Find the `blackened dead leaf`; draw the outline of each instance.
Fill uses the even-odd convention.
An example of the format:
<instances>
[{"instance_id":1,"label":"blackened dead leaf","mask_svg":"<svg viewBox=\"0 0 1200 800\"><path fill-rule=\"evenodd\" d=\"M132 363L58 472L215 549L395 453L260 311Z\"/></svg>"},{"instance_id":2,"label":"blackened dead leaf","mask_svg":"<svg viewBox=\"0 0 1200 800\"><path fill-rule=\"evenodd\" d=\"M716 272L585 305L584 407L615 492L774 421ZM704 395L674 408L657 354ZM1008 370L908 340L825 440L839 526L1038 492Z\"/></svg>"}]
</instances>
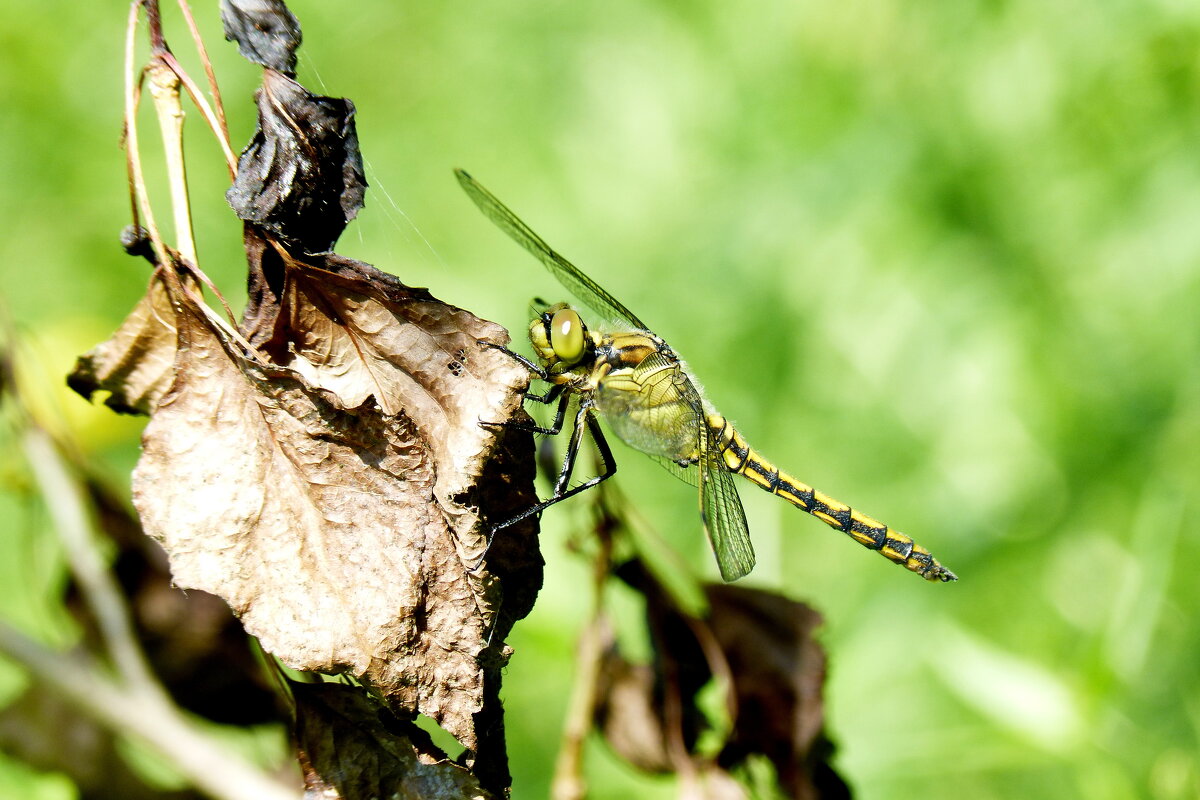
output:
<instances>
[{"instance_id":1,"label":"blackened dead leaf","mask_svg":"<svg viewBox=\"0 0 1200 800\"><path fill-rule=\"evenodd\" d=\"M806 605L769 592L730 585L707 585L708 613L701 618L688 615L677 608L650 574L633 561L618 570L622 578L645 595L650 632L655 654L653 665L635 665L614 650L606 656L595 722L615 750L632 764L648 771L704 775L702 797L725 796L715 787L728 784L714 770L732 773L756 753L766 757L774 767L777 787L786 797L831 800L850 797L848 789L828 763L833 748L825 736L822 694L825 672L825 654L812 635L821 622L820 615ZM732 689L727 701L732 724L714 763L693 752L707 721L696 700L700 690L717 673Z\"/></svg>"},{"instance_id":2,"label":"blackened dead leaf","mask_svg":"<svg viewBox=\"0 0 1200 800\"><path fill-rule=\"evenodd\" d=\"M180 339L172 388L162 399L143 436L143 455L134 476L134 499L146 530L167 548L177 585L209 591L225 599L266 649L294 668L330 673L347 672L370 682L397 708L429 715L471 750L478 746L475 716L484 705L484 669L478 660L487 648L496 600L486 570L470 573L486 538L474 509L438 499L438 484L466 485L468 478L443 477L454 471L437 461L417 422L404 410L388 415L373 401L349 410L334 393L310 387L298 372L245 359L201 310L184 297L176 323ZM470 428L485 437L494 435L472 422Z\"/></svg>"},{"instance_id":3,"label":"blackened dead leaf","mask_svg":"<svg viewBox=\"0 0 1200 800\"><path fill-rule=\"evenodd\" d=\"M292 683L296 707L296 741L305 778L306 797L319 797L331 800L373 800L377 798L391 798L395 800L487 800L492 797L466 769L450 760L429 742L427 735L410 722L402 722L361 692L341 684L304 684Z\"/></svg>"},{"instance_id":4,"label":"blackened dead leaf","mask_svg":"<svg viewBox=\"0 0 1200 800\"><path fill-rule=\"evenodd\" d=\"M226 40L237 42L241 55L251 61L289 75L294 74L296 63L295 51L301 43L301 30L299 22L281 0L221 0L220 11Z\"/></svg>"},{"instance_id":5,"label":"blackened dead leaf","mask_svg":"<svg viewBox=\"0 0 1200 800\"><path fill-rule=\"evenodd\" d=\"M227 199L239 217L276 236L294 251L314 253L330 250L348 223L362 206L366 184L354 120L354 104L346 99L310 95L298 82L269 68L256 95L259 129L240 156L236 180L227 193Z\"/></svg>"},{"instance_id":6,"label":"blackened dead leaf","mask_svg":"<svg viewBox=\"0 0 1200 800\"><path fill-rule=\"evenodd\" d=\"M820 614L807 605L770 592L729 585L706 586L709 603L708 624L733 676L736 712L732 732L717 762L730 770L755 752L766 756L775 767L777 781L788 797L836 799L850 796L848 788L828 763L833 748L824 735L824 712L822 692L825 678L825 653L813 635L822 622Z\"/></svg>"}]
</instances>

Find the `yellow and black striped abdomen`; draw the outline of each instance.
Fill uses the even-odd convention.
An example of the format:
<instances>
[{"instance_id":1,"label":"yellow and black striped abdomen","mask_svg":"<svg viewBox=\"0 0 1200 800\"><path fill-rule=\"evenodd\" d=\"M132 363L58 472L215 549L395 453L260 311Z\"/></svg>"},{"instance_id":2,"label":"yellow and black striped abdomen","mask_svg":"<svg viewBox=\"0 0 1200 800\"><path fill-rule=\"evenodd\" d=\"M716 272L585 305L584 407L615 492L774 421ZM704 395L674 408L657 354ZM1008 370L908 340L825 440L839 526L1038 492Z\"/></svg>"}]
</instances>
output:
<instances>
[{"instance_id":1,"label":"yellow and black striped abdomen","mask_svg":"<svg viewBox=\"0 0 1200 800\"><path fill-rule=\"evenodd\" d=\"M758 486L816 517L832 527L847 534L865 547L879 552L890 560L930 580L943 582L957 580L957 576L943 566L924 548L908 537L791 477L764 459L749 446L744 439L721 414L709 413L705 419L716 443L721 461L729 471L743 475Z\"/></svg>"}]
</instances>

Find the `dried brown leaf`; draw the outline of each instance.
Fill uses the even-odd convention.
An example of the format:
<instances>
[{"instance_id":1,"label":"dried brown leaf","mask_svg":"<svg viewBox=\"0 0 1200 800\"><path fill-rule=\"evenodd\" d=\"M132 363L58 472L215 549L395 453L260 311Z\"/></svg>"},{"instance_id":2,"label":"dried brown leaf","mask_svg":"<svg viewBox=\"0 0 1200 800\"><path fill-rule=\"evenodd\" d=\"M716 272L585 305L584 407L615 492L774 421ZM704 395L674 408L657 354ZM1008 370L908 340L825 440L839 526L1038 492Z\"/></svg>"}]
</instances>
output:
<instances>
[{"instance_id":1,"label":"dried brown leaf","mask_svg":"<svg viewBox=\"0 0 1200 800\"><path fill-rule=\"evenodd\" d=\"M520 409L520 395L528 387L529 375L513 358L479 343L508 344L508 333L500 326L437 300L424 289L406 286L395 277L368 264L333 254L293 257L250 231L246 237L253 285L272 288L256 293L243 324L244 334L271 354L274 361L301 374L308 384L330 391L344 409L358 407L373 397L385 414L404 412L414 420L439 467L438 496L450 506L460 494L474 490L489 459L495 457L496 431L478 423L507 419ZM521 511L536 501L527 491L516 508Z\"/></svg>"},{"instance_id":2,"label":"dried brown leaf","mask_svg":"<svg viewBox=\"0 0 1200 800\"><path fill-rule=\"evenodd\" d=\"M161 541L169 553L176 584L206 590L224 598L269 651L294 668L331 673L346 672L371 682L397 707L429 715L471 750L479 743L474 717L484 707L484 671L480 664L494 620L492 586L485 570L473 575L468 568L482 551L483 536L475 510L440 499L436 490L444 466L436 461L425 433L406 411L386 415L374 401L349 410L334 393L312 388L293 370L259 364L242 356L200 310L184 298L178 318L179 343L174 382L143 434L143 456L134 475L134 499L147 532ZM447 484L462 487L470 480L451 478ZM493 435L473 422L481 438Z\"/></svg>"},{"instance_id":3,"label":"dried brown leaf","mask_svg":"<svg viewBox=\"0 0 1200 800\"><path fill-rule=\"evenodd\" d=\"M67 380L69 386L89 401L98 389L110 392L104 403L118 413L149 414L171 384L176 342L174 315L164 285L155 278L145 294L111 338L79 357Z\"/></svg>"},{"instance_id":4,"label":"dried brown leaf","mask_svg":"<svg viewBox=\"0 0 1200 800\"><path fill-rule=\"evenodd\" d=\"M282 2L224 2L226 29L248 57L265 64L256 135L242 153L228 200L243 221L250 266L250 300L238 333L216 317L174 271L160 272L144 304L113 341L84 358L71 381L83 393L109 388L113 407L152 413L134 480L134 500L146 532L165 546L175 585L206 591L226 601L264 648L295 669L354 675L401 720L420 713L433 718L469 750L461 760L494 795L509 786L499 685L510 650L502 641L514 622L529 612L542 581L536 517L506 529L489 550L489 526L533 505L531 435L479 424L504 421L518 411L529 374L511 358L479 343L507 344L506 332L372 267L328 252L361 207L366 186L351 101L312 95L289 76L300 29ZM317 791L345 792L328 779L341 770L344 748L321 754ZM395 769L380 758L373 773L387 777Z\"/></svg>"},{"instance_id":5,"label":"dried brown leaf","mask_svg":"<svg viewBox=\"0 0 1200 800\"><path fill-rule=\"evenodd\" d=\"M292 684L296 707L296 740L304 773L306 796L340 800L373 800L378 797L399 800L487 800L494 796L481 788L478 780L461 766L449 760L429 742L426 734L410 723L397 720L385 709L351 687L327 683L323 684Z\"/></svg>"},{"instance_id":6,"label":"dried brown leaf","mask_svg":"<svg viewBox=\"0 0 1200 800\"><path fill-rule=\"evenodd\" d=\"M113 543L112 570L129 605L136 634L152 668L180 706L207 719L227 724L252 725L280 720L282 711L275 687L264 672L259 652L222 599L202 591L180 592L172 586L167 556L158 544L146 537L135 514L105 483L89 477L86 486L99 528ZM74 579L65 586L65 606L81 627L83 644L91 653L104 654L104 645L90 605L85 602Z\"/></svg>"},{"instance_id":7,"label":"dried brown leaf","mask_svg":"<svg viewBox=\"0 0 1200 800\"><path fill-rule=\"evenodd\" d=\"M408 287L368 265L332 254L318 260L292 261L285 277L281 332L287 347L279 362L303 375L308 383L332 391L346 408L358 407L373 396L385 415L405 413L417 422L434 453L434 461L442 467L439 477L448 482L439 487L443 497L465 490L462 480L478 476L495 434L479 424L482 412L501 410L505 419L517 406L518 392L528 385L528 373L511 358L479 344L480 339L507 345L508 335L500 326L438 301L423 289Z\"/></svg>"},{"instance_id":8,"label":"dried brown leaf","mask_svg":"<svg viewBox=\"0 0 1200 800\"><path fill-rule=\"evenodd\" d=\"M657 677L650 665L632 663L615 648L611 647L605 652L601 665L601 690L598 694L600 701L595 717L597 726L608 743L619 756L636 768L651 774L667 774L675 771L678 765L673 763L666 744L667 736L663 728L662 709L656 698Z\"/></svg>"},{"instance_id":9,"label":"dried brown leaf","mask_svg":"<svg viewBox=\"0 0 1200 800\"><path fill-rule=\"evenodd\" d=\"M710 585L705 588L709 601L708 625L733 677L736 713L731 734L717 762L729 769L757 753L765 756L774 764L778 784L790 798L848 798L850 792L828 763L833 747L824 736L824 710L822 692L825 679L825 653L813 635L823 622L820 614L805 604L771 592L730 585Z\"/></svg>"}]
</instances>

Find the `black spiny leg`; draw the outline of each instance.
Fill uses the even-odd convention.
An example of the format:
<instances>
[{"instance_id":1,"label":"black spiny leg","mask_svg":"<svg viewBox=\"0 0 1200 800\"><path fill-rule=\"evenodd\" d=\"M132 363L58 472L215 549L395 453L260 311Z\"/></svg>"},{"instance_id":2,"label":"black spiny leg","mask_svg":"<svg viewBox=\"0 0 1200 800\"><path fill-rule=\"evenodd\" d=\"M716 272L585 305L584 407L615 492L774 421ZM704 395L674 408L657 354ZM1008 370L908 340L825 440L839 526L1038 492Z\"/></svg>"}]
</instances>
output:
<instances>
[{"instance_id":1,"label":"black spiny leg","mask_svg":"<svg viewBox=\"0 0 1200 800\"><path fill-rule=\"evenodd\" d=\"M497 422L486 422L482 421L478 424L486 427L509 428L539 434L558 435L561 431L571 395L562 394L563 385L554 385L543 395L536 395L526 394L525 398L534 401L547 404L558 400L558 407L554 421L550 427L544 427L528 422L513 421Z\"/></svg>"},{"instance_id":2,"label":"black spiny leg","mask_svg":"<svg viewBox=\"0 0 1200 800\"><path fill-rule=\"evenodd\" d=\"M560 433L564 421L570 395L562 395L565 385L554 383L543 395L526 391L523 399L545 404L553 403L557 399L559 403L554 423L548 428L526 423L509 421L505 422L490 422L480 421L481 425L500 428L508 427L533 433L556 435ZM502 346L485 340L476 340L480 345L500 351L517 361L543 381L549 381L550 377L546 370L525 357Z\"/></svg>"},{"instance_id":3,"label":"black spiny leg","mask_svg":"<svg viewBox=\"0 0 1200 800\"><path fill-rule=\"evenodd\" d=\"M538 434L558 435L562 429L571 396L563 393L563 385L555 384L542 396L526 394L526 398L541 403L548 404L554 402L557 396L558 404L554 420L549 427L516 423L511 423L511 426Z\"/></svg>"},{"instance_id":4,"label":"black spiny leg","mask_svg":"<svg viewBox=\"0 0 1200 800\"><path fill-rule=\"evenodd\" d=\"M616 464L606 440L589 404L584 401L577 412L570 442L558 477L552 497L533 506L510 519L493 526L492 536L499 530L542 512L546 508L593 487L615 474ZM567 489L582 441L585 429L590 433L600 455L603 468L601 474L593 477L576 487Z\"/></svg>"},{"instance_id":5,"label":"black spiny leg","mask_svg":"<svg viewBox=\"0 0 1200 800\"><path fill-rule=\"evenodd\" d=\"M616 465L609 446L593 413L590 393L576 391L583 395L574 422L571 438L551 498L540 502L511 518L492 527L483 554L471 569L479 569L490 548L497 531L539 514L548 507L593 487L616 473ZM561 432L571 397L565 383L552 383L550 374L542 367L526 358L502 346L483 340L477 340L480 345L501 351L519 362L540 379L551 383L550 388L542 395L526 392L525 399L545 404L558 402L555 420L549 428L515 422L479 422L484 426L509 427L534 433L556 435ZM589 431L599 453L602 464L602 473L573 488L568 488L585 430Z\"/></svg>"},{"instance_id":6,"label":"black spiny leg","mask_svg":"<svg viewBox=\"0 0 1200 800\"><path fill-rule=\"evenodd\" d=\"M535 374L543 380L548 381L550 377L544 368L522 355L511 350L501 345L485 340L476 340L479 345L499 351L519 362L531 372Z\"/></svg>"}]
</instances>

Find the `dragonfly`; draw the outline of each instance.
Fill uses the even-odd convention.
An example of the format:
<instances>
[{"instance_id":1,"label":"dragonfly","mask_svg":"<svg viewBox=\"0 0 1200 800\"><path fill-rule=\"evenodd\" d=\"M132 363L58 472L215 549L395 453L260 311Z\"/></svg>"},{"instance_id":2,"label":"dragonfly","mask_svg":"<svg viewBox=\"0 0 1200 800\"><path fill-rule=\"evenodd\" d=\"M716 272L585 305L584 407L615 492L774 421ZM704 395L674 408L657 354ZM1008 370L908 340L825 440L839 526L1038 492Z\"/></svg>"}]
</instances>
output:
<instances>
[{"instance_id":1,"label":"dragonfly","mask_svg":"<svg viewBox=\"0 0 1200 800\"><path fill-rule=\"evenodd\" d=\"M577 309L564 302L543 307L530 324L529 336L537 362L496 344L482 343L504 351L550 386L543 394L527 393L525 399L558 406L551 426L523 425L529 431L554 435L561 433L572 400L577 401L573 427L552 496L499 525L496 530L538 514L550 506L593 487L614 474L617 466L596 416L601 416L620 440L655 459L671 473L697 487L701 519L724 581L735 581L754 569L755 556L745 514L732 476L736 474L851 537L855 541L930 581L953 582L958 577L909 537L786 474L750 447L740 433L703 398L698 384L672 348L620 302L550 246L468 173L456 168L457 179L474 204L507 235L546 266L554 277L588 310L596 314L597 326L590 329ZM590 435L602 462L599 474L577 485L569 486L585 434Z\"/></svg>"}]
</instances>

